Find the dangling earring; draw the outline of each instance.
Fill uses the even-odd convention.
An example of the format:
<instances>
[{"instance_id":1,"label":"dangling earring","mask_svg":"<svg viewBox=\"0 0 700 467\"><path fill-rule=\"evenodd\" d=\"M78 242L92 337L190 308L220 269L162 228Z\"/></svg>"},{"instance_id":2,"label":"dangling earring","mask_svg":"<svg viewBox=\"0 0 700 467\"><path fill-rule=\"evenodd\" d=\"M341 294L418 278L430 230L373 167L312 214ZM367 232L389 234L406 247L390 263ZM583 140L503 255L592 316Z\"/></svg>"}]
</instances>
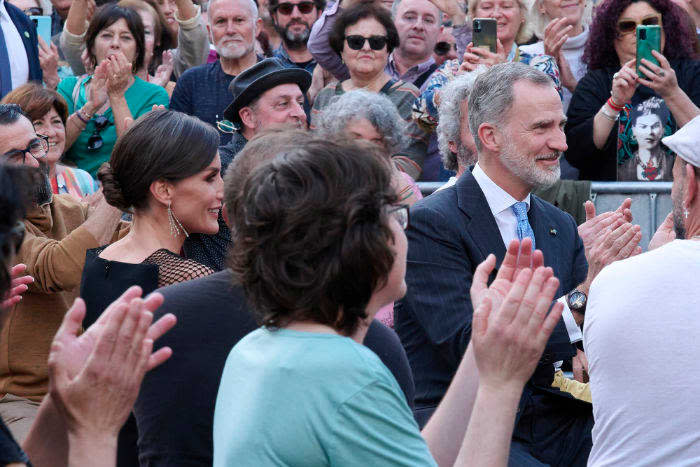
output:
<instances>
[{"instance_id":1,"label":"dangling earring","mask_svg":"<svg viewBox=\"0 0 700 467\"><path fill-rule=\"evenodd\" d=\"M687 219L689 215L689 212L687 208L684 208L684 217Z\"/></svg>"},{"instance_id":2,"label":"dangling earring","mask_svg":"<svg viewBox=\"0 0 700 467\"><path fill-rule=\"evenodd\" d=\"M173 237L176 237L180 235L180 229L184 233L187 238L189 235L185 228L175 216L171 208L171 204L169 201L168 206L168 217L170 229L170 232Z\"/></svg>"}]
</instances>

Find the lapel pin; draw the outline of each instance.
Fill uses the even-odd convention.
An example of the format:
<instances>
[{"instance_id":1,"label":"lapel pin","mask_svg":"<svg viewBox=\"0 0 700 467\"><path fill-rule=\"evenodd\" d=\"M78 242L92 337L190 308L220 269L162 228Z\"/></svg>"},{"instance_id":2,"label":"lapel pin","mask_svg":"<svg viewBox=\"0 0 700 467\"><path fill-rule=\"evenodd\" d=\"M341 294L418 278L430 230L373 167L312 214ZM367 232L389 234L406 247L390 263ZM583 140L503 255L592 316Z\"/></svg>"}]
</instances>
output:
<instances>
[{"instance_id":1,"label":"lapel pin","mask_svg":"<svg viewBox=\"0 0 700 467\"><path fill-rule=\"evenodd\" d=\"M24 34L27 39L28 37L29 39L30 35L28 31L24 31Z\"/></svg>"},{"instance_id":2,"label":"lapel pin","mask_svg":"<svg viewBox=\"0 0 700 467\"><path fill-rule=\"evenodd\" d=\"M556 236L558 232L557 231L555 228L550 228L549 233L552 236Z\"/></svg>"}]
</instances>

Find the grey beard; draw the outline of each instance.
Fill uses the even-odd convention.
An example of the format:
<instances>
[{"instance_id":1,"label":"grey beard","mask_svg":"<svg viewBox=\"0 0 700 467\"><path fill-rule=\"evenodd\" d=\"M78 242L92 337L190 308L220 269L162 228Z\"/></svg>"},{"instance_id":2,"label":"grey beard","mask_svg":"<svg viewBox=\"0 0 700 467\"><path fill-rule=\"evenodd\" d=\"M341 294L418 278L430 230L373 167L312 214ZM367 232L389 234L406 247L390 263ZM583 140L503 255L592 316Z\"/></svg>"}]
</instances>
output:
<instances>
[{"instance_id":1,"label":"grey beard","mask_svg":"<svg viewBox=\"0 0 700 467\"><path fill-rule=\"evenodd\" d=\"M34 199L38 206L41 206L52 202L52 198L53 194L51 184L49 178L49 169L47 165L42 162L39 169L42 175L42 180L35 189L34 194Z\"/></svg>"},{"instance_id":2,"label":"grey beard","mask_svg":"<svg viewBox=\"0 0 700 467\"><path fill-rule=\"evenodd\" d=\"M674 202L673 212L673 216L674 230L676 235L676 239L686 239L686 230L684 226L684 217L681 211L680 206L676 207Z\"/></svg>"},{"instance_id":3,"label":"grey beard","mask_svg":"<svg viewBox=\"0 0 700 467\"><path fill-rule=\"evenodd\" d=\"M310 34L310 31L308 27L304 32L299 35L295 35L291 33L288 29L291 24L286 27L282 28L276 25L275 24L275 28L281 37L284 43L288 49L293 50L301 50L306 48L308 39Z\"/></svg>"}]
</instances>

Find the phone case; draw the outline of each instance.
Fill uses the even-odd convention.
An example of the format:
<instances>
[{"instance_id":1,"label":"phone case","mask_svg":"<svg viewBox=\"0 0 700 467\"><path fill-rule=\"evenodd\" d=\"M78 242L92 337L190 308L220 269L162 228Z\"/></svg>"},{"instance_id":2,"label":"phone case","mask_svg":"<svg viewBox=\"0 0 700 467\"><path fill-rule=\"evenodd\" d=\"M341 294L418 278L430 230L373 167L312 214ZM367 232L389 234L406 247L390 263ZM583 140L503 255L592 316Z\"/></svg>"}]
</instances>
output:
<instances>
[{"instance_id":1,"label":"phone case","mask_svg":"<svg viewBox=\"0 0 700 467\"><path fill-rule=\"evenodd\" d=\"M488 48L493 53L497 53L497 20L490 18L475 18L473 21L473 37L472 41L475 47Z\"/></svg>"},{"instance_id":2,"label":"phone case","mask_svg":"<svg viewBox=\"0 0 700 467\"><path fill-rule=\"evenodd\" d=\"M37 28L37 32L40 37L45 41L48 46L51 42L51 16L35 16L33 15L29 17L35 24Z\"/></svg>"},{"instance_id":3,"label":"phone case","mask_svg":"<svg viewBox=\"0 0 700 467\"><path fill-rule=\"evenodd\" d=\"M643 78L647 77L640 71L641 59L646 59L658 66L659 64L658 60L652 55L652 49L660 53L661 31L661 27L657 25L644 26L643 24L636 27L636 73Z\"/></svg>"}]
</instances>

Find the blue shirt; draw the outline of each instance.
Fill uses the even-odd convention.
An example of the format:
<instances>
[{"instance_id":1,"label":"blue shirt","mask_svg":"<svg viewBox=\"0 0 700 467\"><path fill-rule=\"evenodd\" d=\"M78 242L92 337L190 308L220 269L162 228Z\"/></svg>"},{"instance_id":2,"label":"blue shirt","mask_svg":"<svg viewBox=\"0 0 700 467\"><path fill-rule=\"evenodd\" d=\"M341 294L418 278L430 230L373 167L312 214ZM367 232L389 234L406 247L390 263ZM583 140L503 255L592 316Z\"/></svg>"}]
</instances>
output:
<instances>
[{"instance_id":1,"label":"blue shirt","mask_svg":"<svg viewBox=\"0 0 700 467\"><path fill-rule=\"evenodd\" d=\"M289 68L297 67L303 69L313 75L314 70L316 66L317 62L313 59L307 62L298 63L293 61L286 50L282 44L278 49L274 51L273 56L280 59L283 65Z\"/></svg>"}]
</instances>

